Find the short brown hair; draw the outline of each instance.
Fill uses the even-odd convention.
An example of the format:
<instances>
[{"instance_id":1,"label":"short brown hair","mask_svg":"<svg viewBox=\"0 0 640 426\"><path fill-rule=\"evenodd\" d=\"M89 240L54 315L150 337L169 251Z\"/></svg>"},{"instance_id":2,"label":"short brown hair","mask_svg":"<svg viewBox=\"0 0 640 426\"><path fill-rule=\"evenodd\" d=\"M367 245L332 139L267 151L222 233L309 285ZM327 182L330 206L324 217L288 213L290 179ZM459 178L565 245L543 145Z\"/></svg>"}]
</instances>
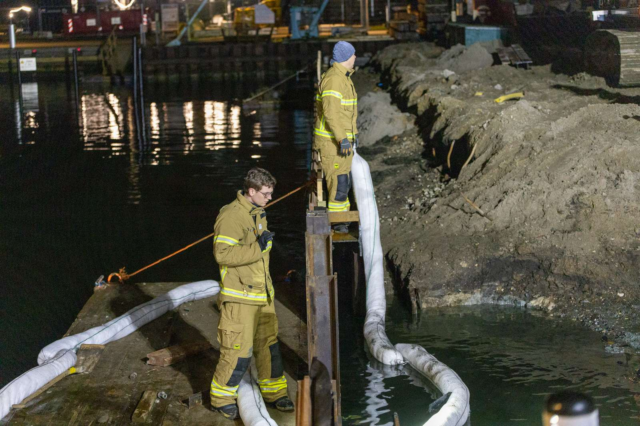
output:
<instances>
[{"instance_id":1,"label":"short brown hair","mask_svg":"<svg viewBox=\"0 0 640 426\"><path fill-rule=\"evenodd\" d=\"M263 186L274 188L277 182L275 178L266 170L261 168L256 167L249 170L244 181L244 192L247 193L250 188L252 188L257 191L261 190Z\"/></svg>"}]
</instances>

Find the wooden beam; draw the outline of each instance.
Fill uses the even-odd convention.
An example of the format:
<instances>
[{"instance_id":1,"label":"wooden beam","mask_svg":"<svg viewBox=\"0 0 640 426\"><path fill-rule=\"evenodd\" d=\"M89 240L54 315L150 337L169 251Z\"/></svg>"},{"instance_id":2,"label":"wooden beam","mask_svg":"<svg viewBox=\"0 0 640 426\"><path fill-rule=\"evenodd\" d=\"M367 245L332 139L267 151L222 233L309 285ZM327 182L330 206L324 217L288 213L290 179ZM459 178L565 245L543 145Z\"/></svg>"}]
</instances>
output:
<instances>
[{"instance_id":1,"label":"wooden beam","mask_svg":"<svg viewBox=\"0 0 640 426\"><path fill-rule=\"evenodd\" d=\"M339 212L329 212L329 219L330 223L336 223L355 222L359 222L359 212L355 210L351 211Z\"/></svg>"},{"instance_id":2,"label":"wooden beam","mask_svg":"<svg viewBox=\"0 0 640 426\"><path fill-rule=\"evenodd\" d=\"M16 404L12 405L12 409L21 409L26 407L28 403L43 393L64 378L70 375L75 371L72 366L72 368L67 370L59 375L48 382L42 387L28 397L23 400L20 404Z\"/></svg>"},{"instance_id":3,"label":"wooden beam","mask_svg":"<svg viewBox=\"0 0 640 426\"><path fill-rule=\"evenodd\" d=\"M133 423L145 423L154 404L156 397L156 391L152 390L146 390L143 394L133 414L131 419Z\"/></svg>"},{"instance_id":4,"label":"wooden beam","mask_svg":"<svg viewBox=\"0 0 640 426\"><path fill-rule=\"evenodd\" d=\"M93 344L84 344L80 346L77 352L77 359L75 367L77 373L83 374L90 373L94 368L100 359L100 358L105 347L105 345Z\"/></svg>"},{"instance_id":5,"label":"wooden beam","mask_svg":"<svg viewBox=\"0 0 640 426\"><path fill-rule=\"evenodd\" d=\"M312 411L311 388L311 381L309 376L304 376L304 379L298 381L297 401L296 412L296 426L312 426L312 420L311 415Z\"/></svg>"},{"instance_id":6,"label":"wooden beam","mask_svg":"<svg viewBox=\"0 0 640 426\"><path fill-rule=\"evenodd\" d=\"M399 416L398 416L397 412L394 412L394 426L400 426Z\"/></svg>"},{"instance_id":7,"label":"wooden beam","mask_svg":"<svg viewBox=\"0 0 640 426\"><path fill-rule=\"evenodd\" d=\"M105 347L104 345L84 344L80 346L77 352L77 360L75 366L62 373L48 382L42 387L18 404L14 404L11 408L18 409L25 408L32 400L39 396L67 376L80 373L90 373L98 362Z\"/></svg>"},{"instance_id":8,"label":"wooden beam","mask_svg":"<svg viewBox=\"0 0 640 426\"><path fill-rule=\"evenodd\" d=\"M202 352L211 348L211 345L207 342L191 342L161 349L148 354L147 355L147 365L164 366L168 366L176 363L192 355Z\"/></svg>"}]
</instances>

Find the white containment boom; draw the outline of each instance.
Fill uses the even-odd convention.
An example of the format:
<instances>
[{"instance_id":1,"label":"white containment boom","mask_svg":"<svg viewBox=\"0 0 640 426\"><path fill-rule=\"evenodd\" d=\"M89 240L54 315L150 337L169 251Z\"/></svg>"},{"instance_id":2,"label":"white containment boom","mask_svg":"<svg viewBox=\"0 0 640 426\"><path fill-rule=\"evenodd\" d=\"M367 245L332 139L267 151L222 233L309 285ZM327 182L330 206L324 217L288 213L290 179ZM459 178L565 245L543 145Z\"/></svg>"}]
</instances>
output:
<instances>
[{"instance_id":1,"label":"white containment boom","mask_svg":"<svg viewBox=\"0 0 640 426\"><path fill-rule=\"evenodd\" d=\"M360 234L367 287L366 315L364 329L364 336L371 353L376 359L384 364L391 365L403 364L409 362L412 367L432 381L444 395L452 392L444 406L424 424L430 426L463 426L470 415L470 395L467 387L454 371L431 355L423 348L417 345L399 344L393 347L385 332L386 301L384 285L383 257L379 227L379 218L369 165L355 152L352 165L353 184L357 200L360 220Z\"/></svg>"},{"instance_id":2,"label":"white containment boom","mask_svg":"<svg viewBox=\"0 0 640 426\"><path fill-rule=\"evenodd\" d=\"M384 285L383 259L379 228L379 219L372 180L368 163L355 152L352 165L353 184L358 206L360 221L360 237L362 246L365 274L367 286L366 303L366 315L364 327L364 336L371 353L378 361L388 365L404 364L405 362L402 356L394 347L389 340L385 331L386 299Z\"/></svg>"},{"instance_id":3,"label":"white containment boom","mask_svg":"<svg viewBox=\"0 0 640 426\"><path fill-rule=\"evenodd\" d=\"M12 406L19 403L49 382L75 365L76 361L76 352L82 344L106 344L125 337L149 322L174 309L184 303L215 296L220 292L219 282L208 280L183 285L134 308L122 315L102 325L74 335L69 336L54 342L42 349L38 357L38 366L20 375L0 390L0 420L8 414ZM259 426L276 425L264 407L264 403L259 392L255 392L250 383L246 383L238 390L238 403L245 426Z\"/></svg>"},{"instance_id":4,"label":"white containment boom","mask_svg":"<svg viewBox=\"0 0 640 426\"><path fill-rule=\"evenodd\" d=\"M468 389L464 383L457 374L453 370L430 354L425 349L418 345L404 344L397 344L396 347L413 368L422 374L432 382L444 394L451 393L446 403L425 424L425 426L463 426L469 417L470 409L470 394Z\"/></svg>"}]
</instances>

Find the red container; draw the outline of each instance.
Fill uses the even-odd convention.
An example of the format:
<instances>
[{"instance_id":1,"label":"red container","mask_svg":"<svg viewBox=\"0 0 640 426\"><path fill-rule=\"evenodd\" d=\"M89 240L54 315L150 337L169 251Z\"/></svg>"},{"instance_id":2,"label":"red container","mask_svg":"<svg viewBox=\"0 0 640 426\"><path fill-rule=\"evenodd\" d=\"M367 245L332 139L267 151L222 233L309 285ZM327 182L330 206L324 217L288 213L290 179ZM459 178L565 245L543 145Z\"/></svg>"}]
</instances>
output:
<instances>
[{"instance_id":1,"label":"red container","mask_svg":"<svg viewBox=\"0 0 640 426\"><path fill-rule=\"evenodd\" d=\"M100 11L99 21L96 12L86 12L74 14L63 14L63 34L67 36L80 35L99 35L104 34L108 35L115 27L116 33L137 33L142 23L142 14L140 9L132 9L121 11Z\"/></svg>"}]
</instances>

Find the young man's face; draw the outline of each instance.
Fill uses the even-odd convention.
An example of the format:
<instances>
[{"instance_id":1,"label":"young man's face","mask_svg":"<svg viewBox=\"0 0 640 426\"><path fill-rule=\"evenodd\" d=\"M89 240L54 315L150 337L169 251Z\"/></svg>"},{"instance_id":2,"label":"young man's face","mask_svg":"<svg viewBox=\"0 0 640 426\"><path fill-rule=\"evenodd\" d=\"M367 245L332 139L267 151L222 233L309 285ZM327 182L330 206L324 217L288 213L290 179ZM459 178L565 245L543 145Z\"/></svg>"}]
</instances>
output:
<instances>
[{"instance_id":1,"label":"young man's face","mask_svg":"<svg viewBox=\"0 0 640 426\"><path fill-rule=\"evenodd\" d=\"M252 188L249 188L247 196L252 203L260 207L265 207L272 198L273 192L273 187L262 186L259 192Z\"/></svg>"}]
</instances>

